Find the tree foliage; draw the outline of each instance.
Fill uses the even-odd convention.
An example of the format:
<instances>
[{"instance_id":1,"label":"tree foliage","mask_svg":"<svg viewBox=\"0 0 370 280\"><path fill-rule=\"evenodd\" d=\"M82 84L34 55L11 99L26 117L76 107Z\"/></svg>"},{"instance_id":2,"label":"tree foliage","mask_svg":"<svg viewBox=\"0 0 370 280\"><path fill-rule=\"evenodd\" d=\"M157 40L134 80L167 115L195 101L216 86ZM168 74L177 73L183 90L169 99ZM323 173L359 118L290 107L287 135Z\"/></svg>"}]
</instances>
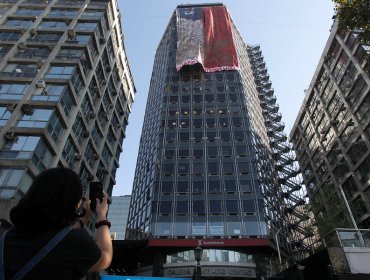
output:
<instances>
[{"instance_id":1,"label":"tree foliage","mask_svg":"<svg viewBox=\"0 0 370 280\"><path fill-rule=\"evenodd\" d=\"M349 222L345 214L346 212L345 207L335 191L336 190L330 190L325 197L318 193L310 197L310 203L306 206L306 210L313 213L315 218L314 224L317 228L319 232L320 236L324 236L331 231L336 228L350 227Z\"/></svg>"},{"instance_id":2,"label":"tree foliage","mask_svg":"<svg viewBox=\"0 0 370 280\"><path fill-rule=\"evenodd\" d=\"M356 31L358 34L358 38L362 43L366 44L370 44L370 0L332 0L335 4L335 8L340 28L348 28L351 31Z\"/></svg>"}]
</instances>

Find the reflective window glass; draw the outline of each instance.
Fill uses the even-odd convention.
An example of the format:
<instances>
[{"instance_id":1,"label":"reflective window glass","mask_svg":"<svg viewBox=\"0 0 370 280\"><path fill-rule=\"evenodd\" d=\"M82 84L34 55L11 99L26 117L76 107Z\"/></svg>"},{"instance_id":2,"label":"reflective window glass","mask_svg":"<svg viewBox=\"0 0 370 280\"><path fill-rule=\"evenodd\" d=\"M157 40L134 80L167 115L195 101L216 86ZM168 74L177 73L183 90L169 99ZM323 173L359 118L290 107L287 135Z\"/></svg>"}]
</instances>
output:
<instances>
[{"instance_id":1,"label":"reflective window glass","mask_svg":"<svg viewBox=\"0 0 370 280\"><path fill-rule=\"evenodd\" d=\"M193 181L193 192L204 192L205 188L205 185L204 181Z\"/></svg>"},{"instance_id":2,"label":"reflective window glass","mask_svg":"<svg viewBox=\"0 0 370 280\"><path fill-rule=\"evenodd\" d=\"M234 167L233 162L223 162L223 170L224 174L230 174L234 173Z\"/></svg>"},{"instance_id":3,"label":"reflective window glass","mask_svg":"<svg viewBox=\"0 0 370 280\"><path fill-rule=\"evenodd\" d=\"M204 164L202 163L193 163L193 174L199 175L203 174L204 170Z\"/></svg>"},{"instance_id":4,"label":"reflective window glass","mask_svg":"<svg viewBox=\"0 0 370 280\"><path fill-rule=\"evenodd\" d=\"M178 163L178 174L188 174L189 172L189 163Z\"/></svg>"},{"instance_id":5,"label":"reflective window glass","mask_svg":"<svg viewBox=\"0 0 370 280\"><path fill-rule=\"evenodd\" d=\"M1 31L0 34L0 41L16 41L20 38L22 34L21 32L13 31Z\"/></svg>"},{"instance_id":6,"label":"reflective window glass","mask_svg":"<svg viewBox=\"0 0 370 280\"><path fill-rule=\"evenodd\" d=\"M222 155L226 157L230 157L232 154L232 147L230 146L222 146Z\"/></svg>"},{"instance_id":7,"label":"reflective window glass","mask_svg":"<svg viewBox=\"0 0 370 280\"><path fill-rule=\"evenodd\" d=\"M218 174L218 163L216 162L209 162L208 165L208 173L211 174Z\"/></svg>"},{"instance_id":8,"label":"reflective window glass","mask_svg":"<svg viewBox=\"0 0 370 280\"><path fill-rule=\"evenodd\" d=\"M222 213L223 211L222 212L222 207L221 200L210 200L209 202L210 212L213 213Z\"/></svg>"},{"instance_id":9,"label":"reflective window glass","mask_svg":"<svg viewBox=\"0 0 370 280\"><path fill-rule=\"evenodd\" d=\"M48 15L56 16L73 17L78 14L78 10L65 9L59 8L52 8L48 13Z\"/></svg>"},{"instance_id":10,"label":"reflective window glass","mask_svg":"<svg viewBox=\"0 0 370 280\"><path fill-rule=\"evenodd\" d=\"M218 151L217 146L209 146L207 147L208 157L216 157L218 155Z\"/></svg>"},{"instance_id":11,"label":"reflective window glass","mask_svg":"<svg viewBox=\"0 0 370 280\"><path fill-rule=\"evenodd\" d=\"M205 210L204 201L193 201L193 213L205 213Z\"/></svg>"},{"instance_id":12,"label":"reflective window glass","mask_svg":"<svg viewBox=\"0 0 370 280\"><path fill-rule=\"evenodd\" d=\"M6 75L12 77L19 77L17 78L26 77L35 77L38 71L38 68L36 64L24 64L8 63L2 71L2 75Z\"/></svg>"},{"instance_id":13,"label":"reflective window glass","mask_svg":"<svg viewBox=\"0 0 370 280\"><path fill-rule=\"evenodd\" d=\"M29 15L33 16L32 15L36 16L40 15L43 11L43 9L36 9L21 7L19 7L14 14L19 15Z\"/></svg>"},{"instance_id":14,"label":"reflective window glass","mask_svg":"<svg viewBox=\"0 0 370 280\"><path fill-rule=\"evenodd\" d=\"M226 208L228 213L234 213L239 212L238 208L238 204L237 202L239 201L235 200L226 200Z\"/></svg>"},{"instance_id":15,"label":"reflective window glass","mask_svg":"<svg viewBox=\"0 0 370 280\"><path fill-rule=\"evenodd\" d=\"M220 190L220 181L218 180L210 180L208 183L209 187L209 191L212 192L219 192Z\"/></svg>"},{"instance_id":16,"label":"reflective window glass","mask_svg":"<svg viewBox=\"0 0 370 280\"><path fill-rule=\"evenodd\" d=\"M173 182L171 181L163 181L162 184L162 192L168 192L166 193L172 192L173 188Z\"/></svg>"},{"instance_id":17,"label":"reflective window glass","mask_svg":"<svg viewBox=\"0 0 370 280\"><path fill-rule=\"evenodd\" d=\"M255 201L253 200L243 200L242 203L243 207L243 211L246 212L253 212L257 211L255 209Z\"/></svg>"},{"instance_id":18,"label":"reflective window glass","mask_svg":"<svg viewBox=\"0 0 370 280\"><path fill-rule=\"evenodd\" d=\"M53 28L58 28L62 29L66 28L68 24L67 24L65 20L61 21L55 21L43 20L38 27L39 28L46 28L44 29Z\"/></svg>"},{"instance_id":19,"label":"reflective window glass","mask_svg":"<svg viewBox=\"0 0 370 280\"><path fill-rule=\"evenodd\" d=\"M160 204L159 212L163 214L167 214L171 213L172 205L172 201L161 201Z\"/></svg>"},{"instance_id":20,"label":"reflective window glass","mask_svg":"<svg viewBox=\"0 0 370 280\"><path fill-rule=\"evenodd\" d=\"M225 180L225 187L226 191L236 191L236 181L234 180Z\"/></svg>"},{"instance_id":21,"label":"reflective window glass","mask_svg":"<svg viewBox=\"0 0 370 280\"><path fill-rule=\"evenodd\" d=\"M8 19L4 24L5 26L20 27L28 27L32 26L33 22L32 20L24 19Z\"/></svg>"},{"instance_id":22,"label":"reflective window glass","mask_svg":"<svg viewBox=\"0 0 370 280\"><path fill-rule=\"evenodd\" d=\"M73 66L51 66L48 72L45 77L47 78L60 79L70 79L74 71L75 67Z\"/></svg>"},{"instance_id":23,"label":"reflective window glass","mask_svg":"<svg viewBox=\"0 0 370 280\"><path fill-rule=\"evenodd\" d=\"M176 208L176 213L179 214L184 214L188 213L188 202L186 201L177 201Z\"/></svg>"},{"instance_id":24,"label":"reflective window glass","mask_svg":"<svg viewBox=\"0 0 370 280\"><path fill-rule=\"evenodd\" d=\"M29 85L29 84L6 83L1 83L0 86L0 99L9 99L18 100L22 99L23 96Z\"/></svg>"},{"instance_id":25,"label":"reflective window glass","mask_svg":"<svg viewBox=\"0 0 370 280\"><path fill-rule=\"evenodd\" d=\"M241 180L240 182L240 186L241 190L247 192L251 192L252 190L252 182L248 180Z\"/></svg>"},{"instance_id":26,"label":"reflective window glass","mask_svg":"<svg viewBox=\"0 0 370 280\"><path fill-rule=\"evenodd\" d=\"M177 186L177 192L188 192L189 190L188 191L189 187L189 182L187 181L178 181Z\"/></svg>"},{"instance_id":27,"label":"reflective window glass","mask_svg":"<svg viewBox=\"0 0 370 280\"><path fill-rule=\"evenodd\" d=\"M11 113L8 109L7 107L0 106L0 126L4 126L11 115Z\"/></svg>"},{"instance_id":28,"label":"reflective window glass","mask_svg":"<svg viewBox=\"0 0 370 280\"><path fill-rule=\"evenodd\" d=\"M194 148L193 150L193 154L194 158L202 158L203 156L203 149L199 148Z\"/></svg>"}]
</instances>

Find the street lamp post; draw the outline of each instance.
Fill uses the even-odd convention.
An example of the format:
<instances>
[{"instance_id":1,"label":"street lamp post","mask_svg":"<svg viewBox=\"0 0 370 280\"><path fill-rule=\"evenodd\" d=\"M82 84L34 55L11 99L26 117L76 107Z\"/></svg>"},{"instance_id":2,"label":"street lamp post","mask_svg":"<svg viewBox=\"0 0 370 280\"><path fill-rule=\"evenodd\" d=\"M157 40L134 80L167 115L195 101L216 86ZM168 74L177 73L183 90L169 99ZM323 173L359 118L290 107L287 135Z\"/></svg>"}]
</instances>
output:
<instances>
[{"instance_id":1,"label":"street lamp post","mask_svg":"<svg viewBox=\"0 0 370 280\"><path fill-rule=\"evenodd\" d=\"M355 230L358 236L359 240L361 244L361 246L365 247L365 242L362 235L357 226L357 224L355 220L348 202L342 187L342 185L339 185L339 189L342 196L347 210L352 223Z\"/></svg>"},{"instance_id":2,"label":"street lamp post","mask_svg":"<svg viewBox=\"0 0 370 280\"><path fill-rule=\"evenodd\" d=\"M203 253L203 249L199 246L194 249L195 260L197 261L196 267L196 271L195 280L201 280L201 269L200 262L202 258Z\"/></svg>"},{"instance_id":3,"label":"street lamp post","mask_svg":"<svg viewBox=\"0 0 370 280\"><path fill-rule=\"evenodd\" d=\"M279 262L280 266L280 270L282 269L282 265L281 256L280 252L279 241L277 237L279 233L282 229L281 227L275 234L275 238L278 254Z\"/></svg>"}]
</instances>

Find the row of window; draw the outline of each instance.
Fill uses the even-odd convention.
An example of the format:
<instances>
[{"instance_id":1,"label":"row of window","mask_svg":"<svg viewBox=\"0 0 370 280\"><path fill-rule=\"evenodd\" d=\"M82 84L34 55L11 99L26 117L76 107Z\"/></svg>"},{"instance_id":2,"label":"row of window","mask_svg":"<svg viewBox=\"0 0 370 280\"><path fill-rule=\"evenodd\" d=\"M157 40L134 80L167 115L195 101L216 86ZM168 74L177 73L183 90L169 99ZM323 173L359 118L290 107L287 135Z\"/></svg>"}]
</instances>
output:
<instances>
[{"instance_id":1,"label":"row of window","mask_svg":"<svg viewBox=\"0 0 370 280\"><path fill-rule=\"evenodd\" d=\"M0 167L0 198L5 199L9 199L14 198L18 200L27 192L31 184L32 180L31 176L27 173L25 168L12 168Z\"/></svg>"},{"instance_id":2,"label":"row of window","mask_svg":"<svg viewBox=\"0 0 370 280\"><path fill-rule=\"evenodd\" d=\"M203 108L200 106L194 105L192 108L180 106L182 107L178 108L169 107L162 111L162 115L167 115L168 120L169 119L173 119L170 117L177 117L186 116L190 117L191 115L195 116L204 115L216 115L221 114L219 115L230 114L240 114L242 110L240 106L217 106L217 108L213 107L215 106L208 105Z\"/></svg>"},{"instance_id":3,"label":"row of window","mask_svg":"<svg viewBox=\"0 0 370 280\"><path fill-rule=\"evenodd\" d=\"M50 164L52 159L52 155L50 151L47 147L43 140L38 136L23 136L19 135L11 141L7 141L3 147L0 151L0 158L7 159L32 159L32 161L39 170L41 171L47 168Z\"/></svg>"},{"instance_id":4,"label":"row of window","mask_svg":"<svg viewBox=\"0 0 370 280\"><path fill-rule=\"evenodd\" d=\"M189 192L192 184L193 189L199 190L203 190L206 185L207 185L208 190L212 191L216 190L220 190L221 188L225 188L228 190L234 190L239 189L245 191L249 191L253 190L251 178L246 179L242 179L242 176L238 181L235 179L229 179L223 180L216 176L212 176L207 180L207 184L204 180L198 179L192 180L192 182L185 180L179 180L176 182L173 180L168 181L164 180L161 183L161 188L162 192L171 192L175 187L177 192Z\"/></svg>"},{"instance_id":5,"label":"row of window","mask_svg":"<svg viewBox=\"0 0 370 280\"><path fill-rule=\"evenodd\" d=\"M46 14L49 16L59 16L64 18L66 17L70 17L70 18L74 17L79 14L79 10L77 9L55 8L53 8ZM41 15L44 10L38 7L33 8L29 7L20 7L12 14L14 15L33 16L37 16ZM105 15L103 10L89 10L85 9L81 15L81 17L90 18L100 18Z\"/></svg>"},{"instance_id":6,"label":"row of window","mask_svg":"<svg viewBox=\"0 0 370 280\"><path fill-rule=\"evenodd\" d=\"M224 174L228 174L230 175L238 173L239 174L250 174L250 162L238 162L234 164L234 162L224 162L226 161L218 162L196 163L191 163L193 164L182 162L178 162L177 165L174 161L170 163L164 163L161 171L164 176L171 176L176 174L183 175L188 175L192 174L197 175L205 175L209 174L211 175Z\"/></svg>"},{"instance_id":7,"label":"row of window","mask_svg":"<svg viewBox=\"0 0 370 280\"><path fill-rule=\"evenodd\" d=\"M239 201L230 199L224 200L195 200L191 202L185 201L176 201L176 203L172 201L160 201L157 208L156 204L153 201L152 208L153 213L168 214L180 214L197 213L201 213L205 214L207 212L208 214L217 213L248 213L255 214L256 210L256 202L253 198L248 200L241 200L241 207L239 210ZM262 203L261 201L258 203Z\"/></svg>"},{"instance_id":8,"label":"row of window","mask_svg":"<svg viewBox=\"0 0 370 280\"><path fill-rule=\"evenodd\" d=\"M188 103L192 102L195 103L207 103L205 104L217 102L222 103L228 101L233 103L240 102L238 94L215 94L217 95L211 94L210 94L188 95L181 94L179 95L174 95L166 96L162 99L165 104L167 103L171 104ZM242 97L240 101L243 101ZM218 99L215 99L215 95L216 97Z\"/></svg>"},{"instance_id":9,"label":"row of window","mask_svg":"<svg viewBox=\"0 0 370 280\"><path fill-rule=\"evenodd\" d=\"M247 138L244 131L239 130L229 131L210 131L206 132L194 130L190 133L190 131L181 131L177 133L170 130L166 132L165 139L166 143L173 143L178 141L181 142L188 142L193 141L195 142L208 141L212 142L217 140L226 141L230 141L233 139L236 141L245 141ZM161 141L163 136L161 133L160 137Z\"/></svg>"},{"instance_id":10,"label":"row of window","mask_svg":"<svg viewBox=\"0 0 370 280\"><path fill-rule=\"evenodd\" d=\"M231 72L222 72L208 73L201 71L196 71L191 75L182 74L180 75L171 75L167 77L167 81L173 83L181 82L185 84L191 82L197 82L201 81L205 82L212 81L222 82L223 81L227 81L228 83L236 81L239 79L239 75Z\"/></svg>"},{"instance_id":11,"label":"row of window","mask_svg":"<svg viewBox=\"0 0 370 280\"><path fill-rule=\"evenodd\" d=\"M55 114L53 109L31 108L33 110L28 113L23 115L19 121L17 122L16 127L39 128L43 128L47 127L50 133L56 142L58 142L63 129L58 116ZM0 107L0 126L5 125L11 114L7 107ZM105 144L102 155L107 164L110 164L113 156ZM74 156L77 152L77 148L75 146L74 149L68 148L68 160L72 167L73 166L72 162L75 160ZM84 129L78 129L78 122L79 118L77 118L73 128L77 132L76 137L80 137L79 136L80 131L84 131ZM92 135L93 139L97 140L97 134L93 128ZM71 142L71 148L74 144ZM67 142L67 147L69 146Z\"/></svg>"},{"instance_id":12,"label":"row of window","mask_svg":"<svg viewBox=\"0 0 370 280\"><path fill-rule=\"evenodd\" d=\"M225 117L218 117L220 118L212 117L207 117L203 120L202 118L193 118L191 122L189 118L182 117L178 120L174 119L162 120L161 127L166 127L170 129L181 128L191 128L189 127L197 128L201 128L205 127L209 128L214 127L228 127L232 126L237 127L243 127L243 118L235 116L231 118Z\"/></svg>"},{"instance_id":13,"label":"row of window","mask_svg":"<svg viewBox=\"0 0 370 280\"><path fill-rule=\"evenodd\" d=\"M69 22L64 19L59 20L47 19L43 19L40 23L36 28L39 29L54 29L52 28L60 29L64 29L64 30L69 26ZM24 18L18 19L14 19L8 18L3 24L3 26L18 27L23 28L27 28L31 27L34 23L35 18L29 18L31 19ZM77 23L74 28L77 30L90 31L96 31L99 36L103 34L100 23L98 22L77 22Z\"/></svg>"},{"instance_id":14,"label":"row of window","mask_svg":"<svg viewBox=\"0 0 370 280\"><path fill-rule=\"evenodd\" d=\"M203 146L185 147L180 147L177 149L174 147L166 147L163 156L168 159L175 158L176 156L181 159L182 158L191 158L189 157L198 158L210 157L225 156L232 156L233 154L237 156L245 156L250 154L254 155L253 151L249 152L249 147L245 145L239 145L233 146L223 143L223 145L219 147L217 146L207 146L205 149Z\"/></svg>"},{"instance_id":15,"label":"row of window","mask_svg":"<svg viewBox=\"0 0 370 280\"><path fill-rule=\"evenodd\" d=\"M155 231L155 236L198 236L223 236L227 235L234 236L267 236L267 227L265 223L257 220L252 221L244 221L243 223L234 221L210 221L209 223L203 222L192 222L192 223L180 220L173 222L160 222L154 223Z\"/></svg>"}]
</instances>

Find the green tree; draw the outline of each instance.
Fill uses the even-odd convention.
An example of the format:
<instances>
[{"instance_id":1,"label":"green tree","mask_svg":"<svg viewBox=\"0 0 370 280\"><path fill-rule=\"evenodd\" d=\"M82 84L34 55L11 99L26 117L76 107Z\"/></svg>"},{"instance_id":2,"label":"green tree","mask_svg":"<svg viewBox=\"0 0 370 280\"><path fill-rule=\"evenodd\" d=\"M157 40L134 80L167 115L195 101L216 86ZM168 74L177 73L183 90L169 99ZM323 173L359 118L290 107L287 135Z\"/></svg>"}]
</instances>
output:
<instances>
[{"instance_id":1,"label":"green tree","mask_svg":"<svg viewBox=\"0 0 370 280\"><path fill-rule=\"evenodd\" d=\"M350 225L345 213L346 213L345 206L341 200L339 199L338 195L334 189L328 187L328 191L323 196L321 193L317 193L310 198L310 203L306 206L306 210L313 213L315 218L315 222L314 224L317 228L321 237L327 234L334 229L337 228L349 227Z\"/></svg>"},{"instance_id":2,"label":"green tree","mask_svg":"<svg viewBox=\"0 0 370 280\"><path fill-rule=\"evenodd\" d=\"M339 24L340 27L348 29L351 31L355 31L358 33L358 37L359 41L365 44L370 44L370 0L332 0L335 4L335 8Z\"/></svg>"}]
</instances>

